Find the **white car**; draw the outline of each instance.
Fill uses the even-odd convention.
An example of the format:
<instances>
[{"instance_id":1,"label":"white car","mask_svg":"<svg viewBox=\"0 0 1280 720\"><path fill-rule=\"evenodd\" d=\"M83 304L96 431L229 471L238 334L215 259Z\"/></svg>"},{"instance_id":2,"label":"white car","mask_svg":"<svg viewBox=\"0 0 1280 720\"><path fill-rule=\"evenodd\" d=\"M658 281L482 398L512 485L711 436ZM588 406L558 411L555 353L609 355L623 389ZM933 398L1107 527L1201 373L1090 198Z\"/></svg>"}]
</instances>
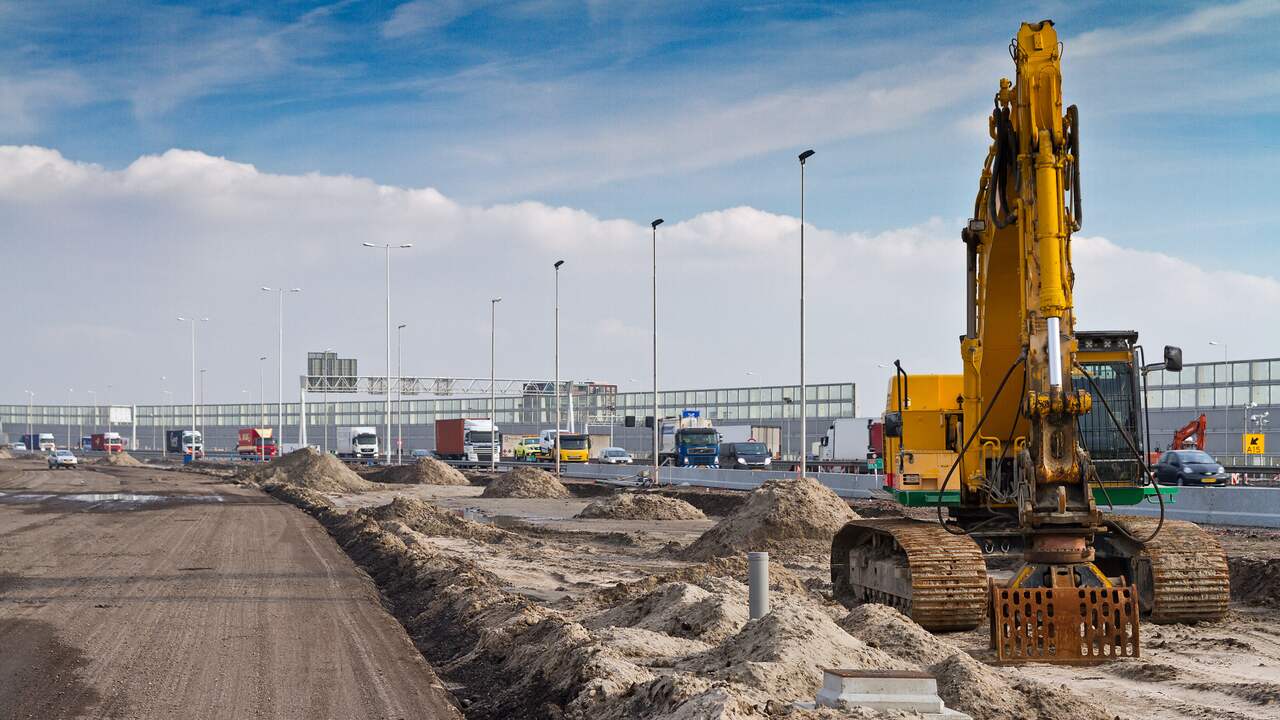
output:
<instances>
[{"instance_id":1,"label":"white car","mask_svg":"<svg viewBox=\"0 0 1280 720\"><path fill-rule=\"evenodd\" d=\"M49 469L70 468L78 465L78 461L75 455L71 451L64 449L53 451L48 456L48 463Z\"/></svg>"},{"instance_id":2,"label":"white car","mask_svg":"<svg viewBox=\"0 0 1280 720\"><path fill-rule=\"evenodd\" d=\"M602 450L599 456L599 461L608 464L633 464L633 457L625 450L619 447L607 447Z\"/></svg>"},{"instance_id":3,"label":"white car","mask_svg":"<svg viewBox=\"0 0 1280 720\"><path fill-rule=\"evenodd\" d=\"M26 453L27 449L24 443L20 442L15 442L10 444L9 449L14 453Z\"/></svg>"}]
</instances>

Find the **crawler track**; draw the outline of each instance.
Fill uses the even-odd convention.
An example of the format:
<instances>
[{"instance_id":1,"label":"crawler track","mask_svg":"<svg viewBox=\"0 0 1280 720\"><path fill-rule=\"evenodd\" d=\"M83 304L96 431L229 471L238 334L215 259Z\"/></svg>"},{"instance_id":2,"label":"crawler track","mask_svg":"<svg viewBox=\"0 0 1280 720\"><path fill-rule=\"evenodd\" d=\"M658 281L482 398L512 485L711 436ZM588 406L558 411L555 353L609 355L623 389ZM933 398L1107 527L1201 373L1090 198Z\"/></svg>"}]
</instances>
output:
<instances>
[{"instance_id":1,"label":"crawler track","mask_svg":"<svg viewBox=\"0 0 1280 720\"><path fill-rule=\"evenodd\" d=\"M930 631L966 630L975 628L987 618L987 574L981 550L970 538L951 534L937 524L909 519L856 520L846 525L833 541L831 565L833 586L837 599L849 606L865 602L877 602L895 607Z\"/></svg>"},{"instance_id":2,"label":"crawler track","mask_svg":"<svg viewBox=\"0 0 1280 720\"><path fill-rule=\"evenodd\" d=\"M1149 543L1137 550L1138 572L1137 582L1143 611L1156 623L1176 623L1218 619L1226 614L1230 594L1229 573L1226 554L1218 540L1194 523L1166 519L1158 535ZM1137 538L1148 537L1157 525L1157 520L1149 518L1108 518L1108 524L1122 529Z\"/></svg>"}]
</instances>

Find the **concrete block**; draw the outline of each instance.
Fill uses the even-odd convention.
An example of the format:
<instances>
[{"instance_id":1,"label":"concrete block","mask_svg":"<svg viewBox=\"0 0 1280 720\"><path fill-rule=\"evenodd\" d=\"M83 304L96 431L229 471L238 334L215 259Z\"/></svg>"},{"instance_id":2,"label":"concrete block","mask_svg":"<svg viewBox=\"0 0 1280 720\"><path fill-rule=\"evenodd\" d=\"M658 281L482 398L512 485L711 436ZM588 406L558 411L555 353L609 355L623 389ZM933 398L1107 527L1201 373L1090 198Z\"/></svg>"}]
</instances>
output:
<instances>
[{"instance_id":1,"label":"concrete block","mask_svg":"<svg viewBox=\"0 0 1280 720\"><path fill-rule=\"evenodd\" d=\"M937 694L937 682L935 677L926 673L911 671L881 671L842 669L824 669L823 687L818 693L815 704L819 707L839 708L861 706L879 710L898 710L917 713L930 720L971 720L968 715L947 708Z\"/></svg>"}]
</instances>

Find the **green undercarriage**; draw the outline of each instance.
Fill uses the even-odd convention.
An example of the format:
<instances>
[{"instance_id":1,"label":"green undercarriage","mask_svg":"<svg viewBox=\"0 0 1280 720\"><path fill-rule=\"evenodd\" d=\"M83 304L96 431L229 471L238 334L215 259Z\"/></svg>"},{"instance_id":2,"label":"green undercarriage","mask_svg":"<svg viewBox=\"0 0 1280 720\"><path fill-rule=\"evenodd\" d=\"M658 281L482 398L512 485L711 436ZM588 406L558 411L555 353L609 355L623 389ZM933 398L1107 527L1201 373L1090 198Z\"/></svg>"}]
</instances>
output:
<instances>
[{"instance_id":1,"label":"green undercarriage","mask_svg":"<svg viewBox=\"0 0 1280 720\"><path fill-rule=\"evenodd\" d=\"M1158 491L1170 503L1174 502L1178 491L1177 487L1098 486L1093 488L1094 500L1101 508L1113 505L1135 505L1144 501L1157 502L1155 496ZM916 491L887 489L897 502L908 507L925 507L938 505L939 500L939 491ZM942 492L941 504L945 506L959 505L960 499L959 490Z\"/></svg>"}]
</instances>

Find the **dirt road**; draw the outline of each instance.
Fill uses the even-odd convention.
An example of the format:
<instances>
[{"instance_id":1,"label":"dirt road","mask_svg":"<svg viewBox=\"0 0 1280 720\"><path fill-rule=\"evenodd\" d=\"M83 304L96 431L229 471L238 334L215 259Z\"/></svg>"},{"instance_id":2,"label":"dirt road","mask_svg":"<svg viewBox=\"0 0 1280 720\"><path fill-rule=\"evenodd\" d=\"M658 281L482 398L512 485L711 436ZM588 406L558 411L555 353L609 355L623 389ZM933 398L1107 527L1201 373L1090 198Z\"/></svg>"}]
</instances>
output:
<instances>
[{"instance_id":1,"label":"dirt road","mask_svg":"<svg viewBox=\"0 0 1280 720\"><path fill-rule=\"evenodd\" d=\"M134 468L50 472L34 461L0 461L0 714L0 718L460 718L434 674L396 621L385 612L375 589L312 518L263 494L199 475Z\"/></svg>"}]
</instances>

